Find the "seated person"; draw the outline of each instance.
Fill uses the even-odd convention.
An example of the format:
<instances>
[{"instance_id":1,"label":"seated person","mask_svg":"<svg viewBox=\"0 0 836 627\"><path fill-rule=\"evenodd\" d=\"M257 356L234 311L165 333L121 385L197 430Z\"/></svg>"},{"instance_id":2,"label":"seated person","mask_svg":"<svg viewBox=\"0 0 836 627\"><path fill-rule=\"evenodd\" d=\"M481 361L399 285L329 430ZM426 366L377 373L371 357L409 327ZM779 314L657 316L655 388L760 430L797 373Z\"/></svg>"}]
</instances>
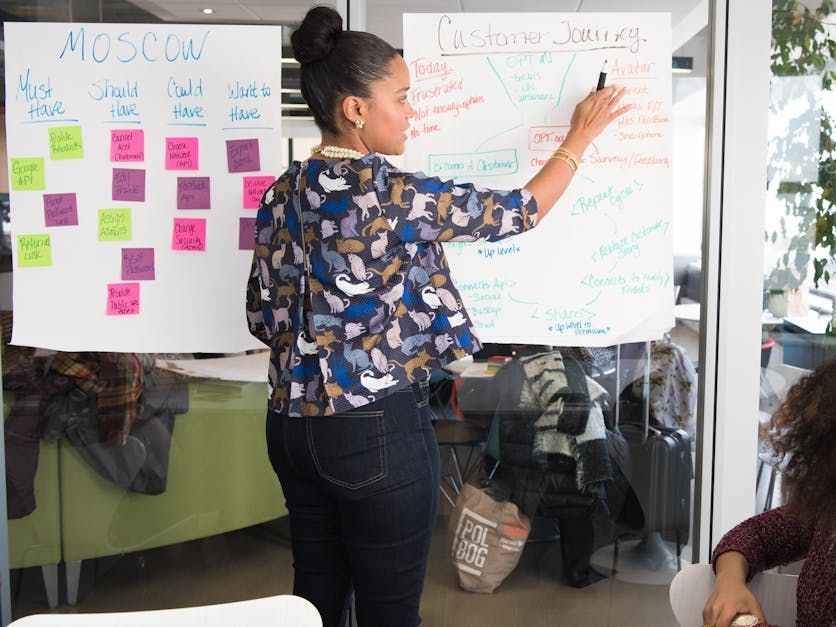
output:
<instances>
[{"instance_id":1,"label":"seated person","mask_svg":"<svg viewBox=\"0 0 836 627\"><path fill-rule=\"evenodd\" d=\"M714 551L713 560L716 576L714 589L703 610L704 624L716 627L728 627L738 614L754 614L765 625L767 620L758 601L744 583L760 571L806 558L798 580L797 595L797 625L802 626L836 626L836 474L832 471L836 464L836 358L822 364L790 388L784 401L772 416L772 426L769 435L773 449L783 468L783 481L788 490L788 500L784 506L747 519L724 536Z\"/></svg>"}]
</instances>

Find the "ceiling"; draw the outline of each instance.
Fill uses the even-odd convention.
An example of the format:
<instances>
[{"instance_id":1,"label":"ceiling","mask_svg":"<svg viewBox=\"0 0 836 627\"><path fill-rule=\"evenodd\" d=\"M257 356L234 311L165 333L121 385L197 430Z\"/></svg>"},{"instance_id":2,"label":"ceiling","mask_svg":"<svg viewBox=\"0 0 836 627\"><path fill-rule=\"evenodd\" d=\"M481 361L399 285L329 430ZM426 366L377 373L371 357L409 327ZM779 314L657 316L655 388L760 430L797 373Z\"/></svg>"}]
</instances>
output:
<instances>
[{"instance_id":1,"label":"ceiling","mask_svg":"<svg viewBox=\"0 0 836 627\"><path fill-rule=\"evenodd\" d=\"M0 0L0 18L7 21L54 21L251 23L293 24L299 22L310 7L324 2L297 0L131 0ZM707 24L709 0L517 0L513 4L514 12L617 12L621 11L638 12L670 11L672 18L675 47L682 45ZM366 0L366 26L368 30L385 38L396 47L401 48L401 17L404 12L502 12L508 10L508 0ZM204 8L212 9L212 15L202 13Z\"/></svg>"}]
</instances>

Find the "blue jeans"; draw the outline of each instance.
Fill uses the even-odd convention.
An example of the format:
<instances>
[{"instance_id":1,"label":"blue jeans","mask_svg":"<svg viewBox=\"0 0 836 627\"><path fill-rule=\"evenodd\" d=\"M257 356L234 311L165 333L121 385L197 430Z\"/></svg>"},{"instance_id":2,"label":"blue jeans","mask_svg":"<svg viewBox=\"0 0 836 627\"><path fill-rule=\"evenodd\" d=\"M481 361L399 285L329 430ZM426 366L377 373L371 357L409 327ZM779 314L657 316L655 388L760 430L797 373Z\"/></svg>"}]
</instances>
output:
<instances>
[{"instance_id":1,"label":"blue jeans","mask_svg":"<svg viewBox=\"0 0 836 627\"><path fill-rule=\"evenodd\" d=\"M321 613L324 627L344 627L352 588L355 595L355 606L360 627L413 627L420 624L419 608L438 505L440 463L437 443L430 419L427 382L420 382L379 401L337 416L289 417L268 413L267 428L268 455L280 481L289 510L294 568L294 594L310 600Z\"/></svg>"}]
</instances>

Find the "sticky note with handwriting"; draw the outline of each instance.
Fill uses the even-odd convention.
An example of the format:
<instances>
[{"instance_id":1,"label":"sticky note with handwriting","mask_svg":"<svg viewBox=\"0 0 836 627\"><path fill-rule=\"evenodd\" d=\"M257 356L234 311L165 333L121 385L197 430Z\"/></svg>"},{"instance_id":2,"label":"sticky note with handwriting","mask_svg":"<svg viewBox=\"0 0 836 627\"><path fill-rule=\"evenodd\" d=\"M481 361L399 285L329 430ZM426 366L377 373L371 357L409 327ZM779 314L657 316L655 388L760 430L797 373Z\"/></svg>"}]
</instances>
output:
<instances>
[{"instance_id":1,"label":"sticky note with handwriting","mask_svg":"<svg viewBox=\"0 0 836 627\"><path fill-rule=\"evenodd\" d=\"M204 251L206 248L206 219L185 219L175 218L173 227L172 250L191 251Z\"/></svg>"},{"instance_id":2,"label":"sticky note with handwriting","mask_svg":"<svg viewBox=\"0 0 836 627\"><path fill-rule=\"evenodd\" d=\"M249 172L256 172L260 170L260 159L258 139L243 139L241 140L227 140L226 144L227 148L228 173Z\"/></svg>"},{"instance_id":3,"label":"sticky note with handwriting","mask_svg":"<svg viewBox=\"0 0 836 627\"><path fill-rule=\"evenodd\" d=\"M44 194L43 198L45 225L49 227L78 225L77 198L75 193L57 193L53 194Z\"/></svg>"},{"instance_id":4,"label":"sticky note with handwriting","mask_svg":"<svg viewBox=\"0 0 836 627\"><path fill-rule=\"evenodd\" d=\"M45 172L44 159L39 157L30 158L26 157L11 159L11 190L16 191L45 190Z\"/></svg>"},{"instance_id":5,"label":"sticky note with handwriting","mask_svg":"<svg viewBox=\"0 0 836 627\"><path fill-rule=\"evenodd\" d=\"M117 130L111 130L110 162L140 162L144 161L144 131L141 129L123 129Z\"/></svg>"},{"instance_id":6,"label":"sticky note with handwriting","mask_svg":"<svg viewBox=\"0 0 836 627\"><path fill-rule=\"evenodd\" d=\"M177 209L210 209L210 177L177 177Z\"/></svg>"},{"instance_id":7,"label":"sticky note with handwriting","mask_svg":"<svg viewBox=\"0 0 836 627\"><path fill-rule=\"evenodd\" d=\"M275 180L272 176L245 176L243 179L243 207L246 209L257 209L261 199L265 191Z\"/></svg>"},{"instance_id":8,"label":"sticky note with handwriting","mask_svg":"<svg viewBox=\"0 0 836 627\"><path fill-rule=\"evenodd\" d=\"M165 170L197 170L199 162L198 159L198 138L192 137L166 137Z\"/></svg>"},{"instance_id":9,"label":"sticky note with handwriting","mask_svg":"<svg viewBox=\"0 0 836 627\"><path fill-rule=\"evenodd\" d=\"M53 127L48 129L49 142L50 148L50 158L54 160L75 159L79 159L84 157L82 139L81 126L67 126L63 127Z\"/></svg>"},{"instance_id":10,"label":"sticky note with handwriting","mask_svg":"<svg viewBox=\"0 0 836 627\"><path fill-rule=\"evenodd\" d=\"M121 201L132 201L145 202L145 185L146 173L144 169L136 169L114 168L112 174L112 200Z\"/></svg>"},{"instance_id":11,"label":"sticky note with handwriting","mask_svg":"<svg viewBox=\"0 0 836 627\"><path fill-rule=\"evenodd\" d=\"M112 283L107 285L107 315L111 316L124 315L138 315L140 312L140 285L137 281L128 283Z\"/></svg>"},{"instance_id":12,"label":"sticky note with handwriting","mask_svg":"<svg viewBox=\"0 0 836 627\"><path fill-rule=\"evenodd\" d=\"M17 236L18 246L18 267L39 267L52 265L51 252L51 242L49 234L23 234Z\"/></svg>"},{"instance_id":13,"label":"sticky note with handwriting","mask_svg":"<svg viewBox=\"0 0 836 627\"><path fill-rule=\"evenodd\" d=\"M155 280L155 269L154 248L122 248L121 280Z\"/></svg>"}]
</instances>

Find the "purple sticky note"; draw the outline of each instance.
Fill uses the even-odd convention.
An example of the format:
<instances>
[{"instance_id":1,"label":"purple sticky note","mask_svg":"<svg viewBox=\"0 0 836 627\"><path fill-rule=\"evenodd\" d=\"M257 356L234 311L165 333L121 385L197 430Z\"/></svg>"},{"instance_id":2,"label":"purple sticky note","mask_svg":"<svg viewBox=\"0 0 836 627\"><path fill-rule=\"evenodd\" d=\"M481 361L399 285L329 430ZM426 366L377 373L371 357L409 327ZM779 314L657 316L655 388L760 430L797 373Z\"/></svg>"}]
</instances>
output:
<instances>
[{"instance_id":1,"label":"purple sticky note","mask_svg":"<svg viewBox=\"0 0 836 627\"><path fill-rule=\"evenodd\" d=\"M145 169L128 169L114 168L112 176L112 199L119 201L134 201L145 202Z\"/></svg>"},{"instance_id":2,"label":"purple sticky note","mask_svg":"<svg viewBox=\"0 0 836 627\"><path fill-rule=\"evenodd\" d=\"M123 281L136 280L155 280L154 248L122 248L122 257L121 278Z\"/></svg>"},{"instance_id":3,"label":"purple sticky note","mask_svg":"<svg viewBox=\"0 0 836 627\"><path fill-rule=\"evenodd\" d=\"M227 140L228 172L232 173L243 172L255 172L260 170L260 160L258 139L245 139L243 140Z\"/></svg>"},{"instance_id":4,"label":"purple sticky note","mask_svg":"<svg viewBox=\"0 0 836 627\"><path fill-rule=\"evenodd\" d=\"M239 219L239 250L255 250L255 240L256 218L247 218L243 217Z\"/></svg>"},{"instance_id":5,"label":"purple sticky note","mask_svg":"<svg viewBox=\"0 0 836 627\"><path fill-rule=\"evenodd\" d=\"M198 138L192 137L174 137L166 139L165 170L198 170Z\"/></svg>"},{"instance_id":6,"label":"purple sticky note","mask_svg":"<svg viewBox=\"0 0 836 627\"><path fill-rule=\"evenodd\" d=\"M45 226L48 227L78 225L77 204L76 193L59 193L57 194L44 194L43 198L45 219Z\"/></svg>"},{"instance_id":7,"label":"purple sticky note","mask_svg":"<svg viewBox=\"0 0 836 627\"><path fill-rule=\"evenodd\" d=\"M177 209L210 209L210 181L209 177L177 177Z\"/></svg>"}]
</instances>

